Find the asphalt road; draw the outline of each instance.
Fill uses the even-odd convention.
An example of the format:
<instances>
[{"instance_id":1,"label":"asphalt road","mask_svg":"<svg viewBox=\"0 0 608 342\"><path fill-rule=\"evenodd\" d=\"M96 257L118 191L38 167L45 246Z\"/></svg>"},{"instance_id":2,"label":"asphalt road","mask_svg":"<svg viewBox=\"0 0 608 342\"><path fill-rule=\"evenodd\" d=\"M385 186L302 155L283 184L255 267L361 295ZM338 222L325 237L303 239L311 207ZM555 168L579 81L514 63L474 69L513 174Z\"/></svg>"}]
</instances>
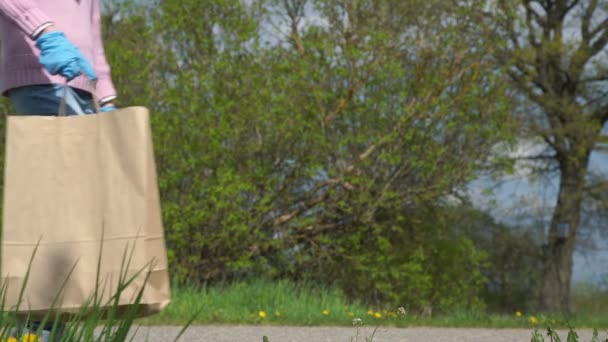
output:
<instances>
[{"instance_id":1,"label":"asphalt road","mask_svg":"<svg viewBox=\"0 0 608 342\"><path fill-rule=\"evenodd\" d=\"M262 342L263 336L267 336L270 342L348 342L355 341L356 328L343 327L298 327L256 326L192 326L187 329L185 333L178 341L197 342ZM383 328L377 330L373 339L374 342L441 342L446 341L487 342L530 342L532 335L532 330L524 329L480 329L458 328L427 328L423 327L409 328ZM154 326L152 327L141 327L135 334L134 342L167 342L174 341L181 328L166 326ZM590 342L592 334L591 330L578 330L579 342ZM360 328L359 342L365 342L365 337L372 334L373 328L367 327ZM608 336L607 331L600 331L600 338L603 342ZM566 341L567 331L559 331L562 341ZM545 337L545 341L550 341L549 337Z\"/></svg>"}]
</instances>

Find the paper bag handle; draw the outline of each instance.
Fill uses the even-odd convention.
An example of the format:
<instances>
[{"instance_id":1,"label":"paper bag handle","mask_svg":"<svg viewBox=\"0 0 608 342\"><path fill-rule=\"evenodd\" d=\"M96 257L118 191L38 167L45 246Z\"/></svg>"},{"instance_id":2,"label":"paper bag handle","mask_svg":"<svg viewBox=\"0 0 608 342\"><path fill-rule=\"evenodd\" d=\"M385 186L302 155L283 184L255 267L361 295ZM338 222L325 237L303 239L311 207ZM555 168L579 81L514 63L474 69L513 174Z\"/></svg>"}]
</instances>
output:
<instances>
[{"instance_id":1,"label":"paper bag handle","mask_svg":"<svg viewBox=\"0 0 608 342\"><path fill-rule=\"evenodd\" d=\"M67 102L66 104L67 98L68 83L67 79L64 85L63 94L60 103L58 115L61 116L66 116L67 114ZM97 97L93 91L91 94L93 103L94 105L95 113L101 113L101 111ZM90 80L88 81L93 83L93 87L91 88L95 89L96 87L96 81Z\"/></svg>"}]
</instances>

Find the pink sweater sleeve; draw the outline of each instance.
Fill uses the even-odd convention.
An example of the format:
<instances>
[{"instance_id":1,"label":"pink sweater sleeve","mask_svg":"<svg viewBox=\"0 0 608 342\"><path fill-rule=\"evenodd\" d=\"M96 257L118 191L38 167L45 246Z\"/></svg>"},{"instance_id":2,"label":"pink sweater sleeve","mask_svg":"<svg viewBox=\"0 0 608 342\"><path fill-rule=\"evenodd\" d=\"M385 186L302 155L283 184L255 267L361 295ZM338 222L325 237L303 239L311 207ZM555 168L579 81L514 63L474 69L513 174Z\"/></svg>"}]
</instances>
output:
<instances>
[{"instance_id":1,"label":"pink sweater sleeve","mask_svg":"<svg viewBox=\"0 0 608 342\"><path fill-rule=\"evenodd\" d=\"M111 69L106 59L102 36L101 12L100 7L100 0L93 0L93 24L94 54L95 52L94 61L94 67L98 78L97 82L96 95L100 101L106 101L114 99L116 96L116 91L113 84L111 76Z\"/></svg>"},{"instance_id":2,"label":"pink sweater sleeve","mask_svg":"<svg viewBox=\"0 0 608 342\"><path fill-rule=\"evenodd\" d=\"M13 21L26 33L32 38L38 28L47 23L52 22L52 20L36 6L35 2L28 0L0 0L0 12Z\"/></svg>"}]
</instances>

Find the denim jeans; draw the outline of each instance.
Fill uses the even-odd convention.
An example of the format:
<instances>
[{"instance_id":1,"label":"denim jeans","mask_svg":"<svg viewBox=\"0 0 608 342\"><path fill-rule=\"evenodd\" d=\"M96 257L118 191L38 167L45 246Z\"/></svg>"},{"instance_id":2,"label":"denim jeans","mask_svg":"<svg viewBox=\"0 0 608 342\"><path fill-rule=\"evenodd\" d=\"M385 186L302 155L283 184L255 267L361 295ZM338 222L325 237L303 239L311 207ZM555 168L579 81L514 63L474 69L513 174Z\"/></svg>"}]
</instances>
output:
<instances>
[{"instance_id":1,"label":"denim jeans","mask_svg":"<svg viewBox=\"0 0 608 342\"><path fill-rule=\"evenodd\" d=\"M66 85L50 84L47 85L37 85L20 87L9 90L7 94L15 106L16 114L31 115L58 115L62 98L65 93L66 101L66 115L82 115L95 113L95 108L91 94L82 90L69 87L65 90Z\"/></svg>"}]
</instances>

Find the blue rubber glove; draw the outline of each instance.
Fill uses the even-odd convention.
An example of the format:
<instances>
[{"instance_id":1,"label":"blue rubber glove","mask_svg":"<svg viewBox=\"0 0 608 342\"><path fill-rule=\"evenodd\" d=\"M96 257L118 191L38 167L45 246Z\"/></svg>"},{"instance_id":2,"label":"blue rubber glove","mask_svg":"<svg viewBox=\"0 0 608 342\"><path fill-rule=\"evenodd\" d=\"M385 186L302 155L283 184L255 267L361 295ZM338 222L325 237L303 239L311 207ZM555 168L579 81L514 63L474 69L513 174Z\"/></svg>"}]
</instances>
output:
<instances>
[{"instance_id":1,"label":"blue rubber glove","mask_svg":"<svg viewBox=\"0 0 608 342\"><path fill-rule=\"evenodd\" d=\"M101 112L109 112L113 111L117 109L114 105L107 105L100 108Z\"/></svg>"},{"instance_id":2,"label":"blue rubber glove","mask_svg":"<svg viewBox=\"0 0 608 342\"><path fill-rule=\"evenodd\" d=\"M41 50L40 62L43 66L50 74L55 75L60 74L70 81L82 73L89 77L92 81L97 79L94 69L82 54L79 49L70 42L62 32L58 31L54 31L41 35L36 41L36 46Z\"/></svg>"}]
</instances>

